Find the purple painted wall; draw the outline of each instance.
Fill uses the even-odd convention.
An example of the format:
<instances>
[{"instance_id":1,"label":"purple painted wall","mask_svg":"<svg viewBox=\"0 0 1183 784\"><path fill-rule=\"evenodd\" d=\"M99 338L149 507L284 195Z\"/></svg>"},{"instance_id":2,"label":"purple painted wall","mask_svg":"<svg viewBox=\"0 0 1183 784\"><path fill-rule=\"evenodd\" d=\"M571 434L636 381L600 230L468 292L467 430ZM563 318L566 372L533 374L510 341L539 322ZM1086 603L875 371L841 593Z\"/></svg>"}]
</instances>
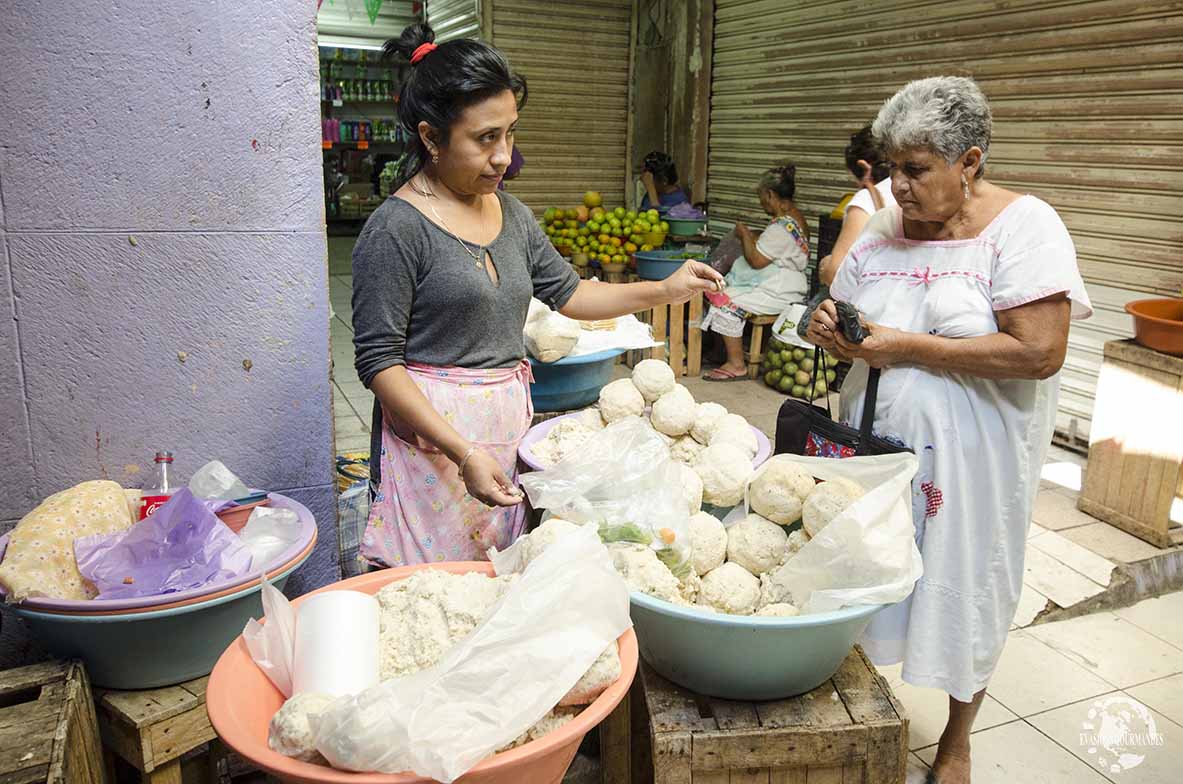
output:
<instances>
[{"instance_id":1,"label":"purple painted wall","mask_svg":"<svg viewBox=\"0 0 1183 784\"><path fill-rule=\"evenodd\" d=\"M0 39L0 344L0 530L7 530L43 497L81 480L105 477L139 487L157 448L172 448L181 480L210 458L220 458L249 484L289 493L310 507L321 524L315 555L288 585L295 594L338 578L332 463L327 278L319 135L318 70L313 3L282 0L119 0L109 3L15 0L6 6ZM12 615L5 614L0 667L35 654Z\"/></svg>"}]
</instances>

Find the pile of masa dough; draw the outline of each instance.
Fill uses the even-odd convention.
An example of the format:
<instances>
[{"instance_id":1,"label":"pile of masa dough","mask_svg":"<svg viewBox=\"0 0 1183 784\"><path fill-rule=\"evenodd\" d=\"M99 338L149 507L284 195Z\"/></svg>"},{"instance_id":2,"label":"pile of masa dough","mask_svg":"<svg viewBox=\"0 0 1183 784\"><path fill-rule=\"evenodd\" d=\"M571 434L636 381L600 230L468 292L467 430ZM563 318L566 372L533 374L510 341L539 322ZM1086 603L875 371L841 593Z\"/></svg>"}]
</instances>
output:
<instances>
[{"instance_id":1,"label":"pile of masa dough","mask_svg":"<svg viewBox=\"0 0 1183 784\"><path fill-rule=\"evenodd\" d=\"M642 545L618 544L609 545L616 566L630 588L673 603L715 613L783 617L798 615L787 579L786 566L827 524L864 494L864 489L852 480L836 479L819 483L790 458L773 457L749 484L750 513L729 527L708 512L693 513L690 522L691 573L681 580L648 548ZM800 520L801 527L787 530Z\"/></svg>"},{"instance_id":2,"label":"pile of masa dough","mask_svg":"<svg viewBox=\"0 0 1183 784\"><path fill-rule=\"evenodd\" d=\"M380 609L380 676L384 680L406 676L435 665L451 647L472 633L518 576L491 577L478 573L455 574L441 570L423 569L402 580L391 583L376 594ZM622 669L617 646L614 641L562 700L533 726L503 749L513 748L541 737L567 723L619 678ZM302 694L287 700L270 722L269 746L281 754L317 764L328 764L315 748L310 717L326 708L334 699L324 694Z\"/></svg>"}]
</instances>

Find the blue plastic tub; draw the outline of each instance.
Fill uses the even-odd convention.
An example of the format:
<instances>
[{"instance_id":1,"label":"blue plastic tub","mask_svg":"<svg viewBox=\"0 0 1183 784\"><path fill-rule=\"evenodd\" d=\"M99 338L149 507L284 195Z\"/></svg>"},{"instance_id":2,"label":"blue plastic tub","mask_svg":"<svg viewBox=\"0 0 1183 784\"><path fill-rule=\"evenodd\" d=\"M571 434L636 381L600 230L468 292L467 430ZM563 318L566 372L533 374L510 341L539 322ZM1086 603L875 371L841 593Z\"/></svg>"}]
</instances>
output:
<instances>
[{"instance_id":1,"label":"blue plastic tub","mask_svg":"<svg viewBox=\"0 0 1183 784\"><path fill-rule=\"evenodd\" d=\"M640 251L635 254L638 277L645 280L659 281L667 278L687 261L682 257L685 252L681 250L653 250L651 251Z\"/></svg>"},{"instance_id":2,"label":"blue plastic tub","mask_svg":"<svg viewBox=\"0 0 1183 784\"><path fill-rule=\"evenodd\" d=\"M662 676L697 693L725 699L742 700L772 700L807 693L834 675L874 615L885 605L858 606L831 612L787 618L717 615L682 607L634 591L630 593L632 618L637 633L642 657Z\"/></svg>"},{"instance_id":3,"label":"blue plastic tub","mask_svg":"<svg viewBox=\"0 0 1183 784\"><path fill-rule=\"evenodd\" d=\"M240 635L249 618L262 618L261 585L256 582L239 592L208 601L169 609L123 615L83 616L34 611L17 604L10 607L51 654L59 658L83 660L92 685L121 690L148 689L185 682L209 674L221 653ZM307 555L272 580L273 584L282 589L291 573L307 559Z\"/></svg>"},{"instance_id":4,"label":"blue plastic tub","mask_svg":"<svg viewBox=\"0 0 1183 784\"><path fill-rule=\"evenodd\" d=\"M542 363L530 357L534 380L530 387L535 412L542 413L571 410L588 406L597 401L601 389L611 380L613 368L618 357L625 352L621 348L582 356L565 358L553 363Z\"/></svg>"}]
</instances>

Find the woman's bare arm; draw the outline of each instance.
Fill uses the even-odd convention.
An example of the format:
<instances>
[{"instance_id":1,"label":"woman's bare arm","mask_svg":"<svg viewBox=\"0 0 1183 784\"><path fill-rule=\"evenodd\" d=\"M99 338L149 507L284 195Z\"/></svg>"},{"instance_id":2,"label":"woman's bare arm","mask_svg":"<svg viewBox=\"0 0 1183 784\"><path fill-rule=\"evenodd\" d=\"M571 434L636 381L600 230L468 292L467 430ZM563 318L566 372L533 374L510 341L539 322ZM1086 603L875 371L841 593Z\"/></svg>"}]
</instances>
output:
<instances>
[{"instance_id":1,"label":"woman's bare arm","mask_svg":"<svg viewBox=\"0 0 1183 784\"><path fill-rule=\"evenodd\" d=\"M815 312L808 332L810 341L847 359L863 359L874 367L888 367L894 365L916 365L992 379L1047 379L1059 371L1065 359L1071 311L1071 304L1065 292L995 314L1001 331L995 334L971 338L949 338L927 334L907 332L869 323L870 336L860 344L847 342L838 329L836 310L829 299Z\"/></svg>"},{"instance_id":2,"label":"woman's bare arm","mask_svg":"<svg viewBox=\"0 0 1183 784\"><path fill-rule=\"evenodd\" d=\"M842 227L829 256L824 259L819 269L819 280L826 285L831 285L846 255L864 229L870 218L869 214L860 207L848 207L844 215Z\"/></svg>"},{"instance_id":3,"label":"woman's bare arm","mask_svg":"<svg viewBox=\"0 0 1183 784\"><path fill-rule=\"evenodd\" d=\"M611 284L598 281L584 280L580 282L574 294L560 310L563 315L580 320L594 320L610 318L640 312L661 304L688 301L696 292L714 290L723 278L717 271L700 262L690 261L680 267L674 274L662 281L645 281L628 284Z\"/></svg>"}]
</instances>

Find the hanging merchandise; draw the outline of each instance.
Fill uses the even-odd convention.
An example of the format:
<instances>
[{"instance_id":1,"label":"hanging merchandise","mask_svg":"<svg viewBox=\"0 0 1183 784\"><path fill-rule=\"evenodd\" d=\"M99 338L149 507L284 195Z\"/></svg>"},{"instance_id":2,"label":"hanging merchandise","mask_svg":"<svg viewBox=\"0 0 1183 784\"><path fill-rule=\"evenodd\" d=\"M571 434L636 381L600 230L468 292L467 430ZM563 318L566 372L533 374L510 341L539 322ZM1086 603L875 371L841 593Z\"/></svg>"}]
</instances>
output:
<instances>
[{"instance_id":1,"label":"hanging merchandise","mask_svg":"<svg viewBox=\"0 0 1183 784\"><path fill-rule=\"evenodd\" d=\"M382 0L365 0L365 6L371 25L375 24L382 4Z\"/></svg>"}]
</instances>

